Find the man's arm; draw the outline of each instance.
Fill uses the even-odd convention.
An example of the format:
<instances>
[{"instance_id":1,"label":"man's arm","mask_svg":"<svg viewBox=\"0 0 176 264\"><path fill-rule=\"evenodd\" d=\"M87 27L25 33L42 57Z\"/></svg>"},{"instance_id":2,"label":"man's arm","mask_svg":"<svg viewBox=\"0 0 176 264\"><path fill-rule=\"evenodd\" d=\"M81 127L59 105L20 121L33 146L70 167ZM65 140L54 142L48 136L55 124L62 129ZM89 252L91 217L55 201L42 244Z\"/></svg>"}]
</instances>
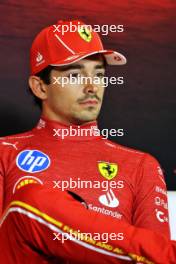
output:
<instances>
[{"instance_id":1,"label":"man's arm","mask_svg":"<svg viewBox=\"0 0 176 264\"><path fill-rule=\"evenodd\" d=\"M134 201L133 214L133 223L135 226L144 228L159 232L169 237L170 237L169 225L168 220L168 213L167 192L166 185L164 179L162 171L159 164L156 159L151 156L147 154L146 155L143 161L140 165L140 171L138 176L137 174L136 191L136 196Z\"/></svg>"},{"instance_id":2,"label":"man's arm","mask_svg":"<svg viewBox=\"0 0 176 264\"><path fill-rule=\"evenodd\" d=\"M37 255L37 251L42 256L52 256L82 263L100 263L105 264L114 263L118 263L119 259L126 259L148 264L176 264L176 245L171 243L166 237L149 230L134 227L125 222L115 220L110 217L95 213L84 208L84 206L74 199L68 193L49 189L39 185L32 185L24 187L17 192L14 197L1 222L0 235L0 259L7 264L13 264L14 258L18 264L27 263L25 259L30 260ZM76 234L76 232L87 234L100 234L109 233L109 239L107 243L102 243L102 238L96 239L88 239L84 236L79 240L77 236L72 242L69 237L70 230ZM60 234L67 234L67 240L63 243L54 237L53 233ZM124 240L113 239L110 235L114 233L123 233ZM34 261L30 263L38 263Z\"/></svg>"}]
</instances>

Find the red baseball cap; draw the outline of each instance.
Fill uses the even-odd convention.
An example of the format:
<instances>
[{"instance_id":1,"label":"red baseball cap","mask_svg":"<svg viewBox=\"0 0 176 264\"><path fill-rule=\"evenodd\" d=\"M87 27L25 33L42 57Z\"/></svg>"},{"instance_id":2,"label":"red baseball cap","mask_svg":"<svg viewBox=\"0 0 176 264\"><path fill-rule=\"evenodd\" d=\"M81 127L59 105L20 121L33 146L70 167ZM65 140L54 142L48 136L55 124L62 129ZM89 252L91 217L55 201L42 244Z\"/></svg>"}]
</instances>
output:
<instances>
[{"instance_id":1,"label":"red baseball cap","mask_svg":"<svg viewBox=\"0 0 176 264\"><path fill-rule=\"evenodd\" d=\"M88 56L99 53L103 54L108 65L122 65L126 63L126 58L120 53L116 51L110 50L104 50L102 42L97 32L94 32L89 26L78 20L73 21L58 21L57 25L52 25L48 27L43 29L36 37L33 42L30 53L30 57L31 75L34 75L39 72L45 68L49 65L58 66L68 65L80 60Z\"/></svg>"}]
</instances>

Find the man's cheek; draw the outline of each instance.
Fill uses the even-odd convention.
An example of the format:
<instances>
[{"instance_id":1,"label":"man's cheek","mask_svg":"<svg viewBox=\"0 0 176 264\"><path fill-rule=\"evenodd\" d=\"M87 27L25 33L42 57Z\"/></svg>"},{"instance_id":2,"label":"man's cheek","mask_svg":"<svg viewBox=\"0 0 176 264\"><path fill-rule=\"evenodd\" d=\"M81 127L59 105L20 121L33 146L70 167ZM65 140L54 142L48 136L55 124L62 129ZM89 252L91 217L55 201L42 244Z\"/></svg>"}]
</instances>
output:
<instances>
[{"instance_id":1,"label":"man's cheek","mask_svg":"<svg viewBox=\"0 0 176 264\"><path fill-rule=\"evenodd\" d=\"M97 94L99 98L101 101L102 102L104 95L104 91L105 91L104 87L101 87L100 92Z\"/></svg>"}]
</instances>

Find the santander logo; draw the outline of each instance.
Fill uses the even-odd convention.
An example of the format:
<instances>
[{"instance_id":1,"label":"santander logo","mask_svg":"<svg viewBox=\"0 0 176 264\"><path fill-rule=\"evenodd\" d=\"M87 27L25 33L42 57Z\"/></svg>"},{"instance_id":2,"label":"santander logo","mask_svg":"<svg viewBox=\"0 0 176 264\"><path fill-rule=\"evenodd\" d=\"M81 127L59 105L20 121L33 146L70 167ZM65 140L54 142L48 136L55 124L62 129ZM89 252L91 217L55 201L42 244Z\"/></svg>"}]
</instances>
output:
<instances>
[{"instance_id":1,"label":"santander logo","mask_svg":"<svg viewBox=\"0 0 176 264\"><path fill-rule=\"evenodd\" d=\"M99 202L104 205L108 207L109 207L113 208L118 207L119 203L119 201L116 197L113 191L111 189L105 194L100 196L99 198Z\"/></svg>"},{"instance_id":2,"label":"santander logo","mask_svg":"<svg viewBox=\"0 0 176 264\"><path fill-rule=\"evenodd\" d=\"M38 53L36 59L37 62L41 62L43 59L42 53L41 55L38 51Z\"/></svg>"}]
</instances>

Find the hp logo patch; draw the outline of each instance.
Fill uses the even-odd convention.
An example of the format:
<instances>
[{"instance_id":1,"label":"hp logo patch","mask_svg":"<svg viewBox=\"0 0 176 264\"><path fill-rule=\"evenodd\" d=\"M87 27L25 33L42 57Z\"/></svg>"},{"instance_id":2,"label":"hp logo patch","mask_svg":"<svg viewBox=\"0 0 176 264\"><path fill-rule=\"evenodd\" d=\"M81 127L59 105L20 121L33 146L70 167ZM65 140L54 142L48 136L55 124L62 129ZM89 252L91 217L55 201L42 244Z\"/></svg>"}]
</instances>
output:
<instances>
[{"instance_id":1,"label":"hp logo patch","mask_svg":"<svg viewBox=\"0 0 176 264\"><path fill-rule=\"evenodd\" d=\"M50 164L50 160L48 156L44 153L40 151L36 150L25 150L21 152L20 152L17 157L16 159L16 163L19 169L20 169L26 172L34 173L42 171L48 168Z\"/></svg>"}]
</instances>

